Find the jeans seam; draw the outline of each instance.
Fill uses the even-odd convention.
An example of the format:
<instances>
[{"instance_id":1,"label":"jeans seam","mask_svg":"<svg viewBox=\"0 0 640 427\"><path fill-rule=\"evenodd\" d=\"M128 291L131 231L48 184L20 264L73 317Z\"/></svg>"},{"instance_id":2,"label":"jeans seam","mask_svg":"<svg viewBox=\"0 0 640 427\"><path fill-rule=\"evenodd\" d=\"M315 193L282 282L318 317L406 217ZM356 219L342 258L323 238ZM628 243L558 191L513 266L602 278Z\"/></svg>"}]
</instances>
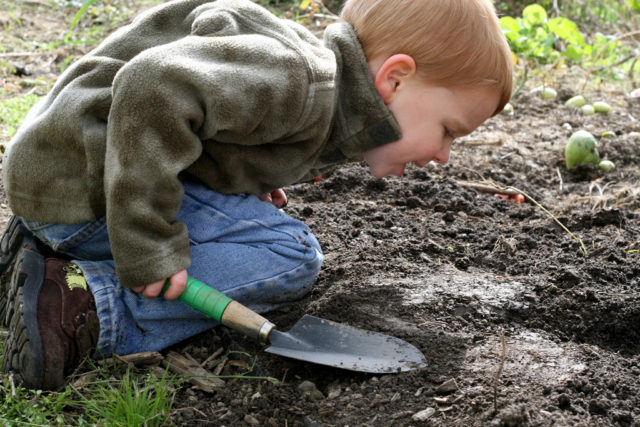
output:
<instances>
[{"instance_id":1,"label":"jeans seam","mask_svg":"<svg viewBox=\"0 0 640 427\"><path fill-rule=\"evenodd\" d=\"M269 278L272 279L275 277L281 277L296 271L298 271L306 265L315 264L319 263L321 265L324 258L321 252L314 248L309 248L314 252L316 256L314 258L306 259L302 261L294 267L286 271L280 272L277 276L273 276ZM251 282L245 283L241 285L226 289L225 292L228 292L247 287L256 285L256 283L263 282L268 279L257 279Z\"/></svg>"},{"instance_id":2,"label":"jeans seam","mask_svg":"<svg viewBox=\"0 0 640 427\"><path fill-rule=\"evenodd\" d=\"M252 223L276 233L288 236L291 239L297 243L299 242L295 235L287 231L279 230L269 226L264 223L253 218L249 219L241 218L234 218L222 211L216 207L209 204L204 200L189 193L185 192L184 197L189 197L194 200L201 204L206 206L211 209L214 210L225 217L233 221L237 222L241 222ZM265 202L259 202L262 203L267 203ZM191 237L189 240L192 241Z\"/></svg>"},{"instance_id":3,"label":"jeans seam","mask_svg":"<svg viewBox=\"0 0 640 427\"><path fill-rule=\"evenodd\" d=\"M71 250L76 247L83 242L89 239L100 231L104 226L105 228L106 224L103 217L97 221L91 223L87 226L80 230L75 234L71 240L65 240L58 246L57 251L67 251Z\"/></svg>"}]
</instances>

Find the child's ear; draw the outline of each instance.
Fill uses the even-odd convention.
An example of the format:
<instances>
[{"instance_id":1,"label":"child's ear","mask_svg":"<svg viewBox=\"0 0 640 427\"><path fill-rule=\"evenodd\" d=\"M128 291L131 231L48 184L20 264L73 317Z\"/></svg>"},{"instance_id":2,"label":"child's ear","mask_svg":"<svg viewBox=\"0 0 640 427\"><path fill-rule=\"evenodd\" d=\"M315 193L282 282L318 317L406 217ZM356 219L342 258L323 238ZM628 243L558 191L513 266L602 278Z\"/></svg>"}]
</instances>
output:
<instances>
[{"instance_id":1,"label":"child's ear","mask_svg":"<svg viewBox=\"0 0 640 427\"><path fill-rule=\"evenodd\" d=\"M416 65L415 61L411 56L404 54L394 54L385 60L378 69L375 75L375 86L378 92L386 104L390 103L395 95L402 85L415 76L416 72Z\"/></svg>"}]
</instances>

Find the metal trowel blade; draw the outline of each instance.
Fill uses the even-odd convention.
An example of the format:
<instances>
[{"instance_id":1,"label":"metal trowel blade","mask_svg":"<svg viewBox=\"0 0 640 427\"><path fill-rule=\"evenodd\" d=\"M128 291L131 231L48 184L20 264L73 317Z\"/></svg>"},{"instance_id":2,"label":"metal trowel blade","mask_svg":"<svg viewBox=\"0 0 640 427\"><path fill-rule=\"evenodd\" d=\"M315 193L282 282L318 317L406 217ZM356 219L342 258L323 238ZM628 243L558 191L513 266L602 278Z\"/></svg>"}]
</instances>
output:
<instances>
[{"instance_id":1,"label":"metal trowel blade","mask_svg":"<svg viewBox=\"0 0 640 427\"><path fill-rule=\"evenodd\" d=\"M428 366L425 357L416 347L400 339L379 333L360 329L308 315L304 315L288 332L272 331L269 340L271 345L265 351L270 353L304 361L360 372L373 373L395 373L419 369Z\"/></svg>"}]
</instances>

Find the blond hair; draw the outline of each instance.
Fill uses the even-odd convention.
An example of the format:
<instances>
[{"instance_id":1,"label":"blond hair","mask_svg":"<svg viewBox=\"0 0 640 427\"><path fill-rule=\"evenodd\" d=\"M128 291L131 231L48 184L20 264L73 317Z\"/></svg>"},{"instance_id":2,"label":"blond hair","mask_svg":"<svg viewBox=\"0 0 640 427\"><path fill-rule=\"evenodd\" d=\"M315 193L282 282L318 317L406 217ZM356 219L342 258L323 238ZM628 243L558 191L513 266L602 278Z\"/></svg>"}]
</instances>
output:
<instances>
[{"instance_id":1,"label":"blond hair","mask_svg":"<svg viewBox=\"0 0 640 427\"><path fill-rule=\"evenodd\" d=\"M511 97L513 64L510 48L503 34L491 0L347 0L340 15L345 21L352 25L362 44L367 60L402 53L409 55L416 61L418 73L430 82L450 87L464 87L483 85L496 88L500 93L500 102L494 114L500 112Z\"/></svg>"}]
</instances>

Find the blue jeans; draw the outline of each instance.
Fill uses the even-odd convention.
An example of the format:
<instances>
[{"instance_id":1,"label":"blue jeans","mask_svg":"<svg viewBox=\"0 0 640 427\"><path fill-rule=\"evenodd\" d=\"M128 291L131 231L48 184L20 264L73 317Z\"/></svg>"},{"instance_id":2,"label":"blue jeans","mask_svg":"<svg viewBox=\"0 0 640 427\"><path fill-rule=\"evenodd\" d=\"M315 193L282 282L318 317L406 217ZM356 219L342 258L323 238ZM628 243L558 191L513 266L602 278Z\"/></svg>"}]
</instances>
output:
<instances>
[{"instance_id":1,"label":"blue jeans","mask_svg":"<svg viewBox=\"0 0 640 427\"><path fill-rule=\"evenodd\" d=\"M302 297L310 290L319 272L323 258L319 244L306 225L254 196L240 195L223 195L193 182L184 182L185 194L177 219L185 223L189 231L192 266L187 270L189 275L215 288L256 311L265 312ZM217 325L217 323L180 301L168 301L161 297L150 299L119 285L110 248L105 218L96 221L80 224L53 224L34 222L22 219L26 226L41 240L58 252L71 256L83 272L94 297L100 322L98 355L127 354L145 351L158 351Z\"/></svg>"}]
</instances>

